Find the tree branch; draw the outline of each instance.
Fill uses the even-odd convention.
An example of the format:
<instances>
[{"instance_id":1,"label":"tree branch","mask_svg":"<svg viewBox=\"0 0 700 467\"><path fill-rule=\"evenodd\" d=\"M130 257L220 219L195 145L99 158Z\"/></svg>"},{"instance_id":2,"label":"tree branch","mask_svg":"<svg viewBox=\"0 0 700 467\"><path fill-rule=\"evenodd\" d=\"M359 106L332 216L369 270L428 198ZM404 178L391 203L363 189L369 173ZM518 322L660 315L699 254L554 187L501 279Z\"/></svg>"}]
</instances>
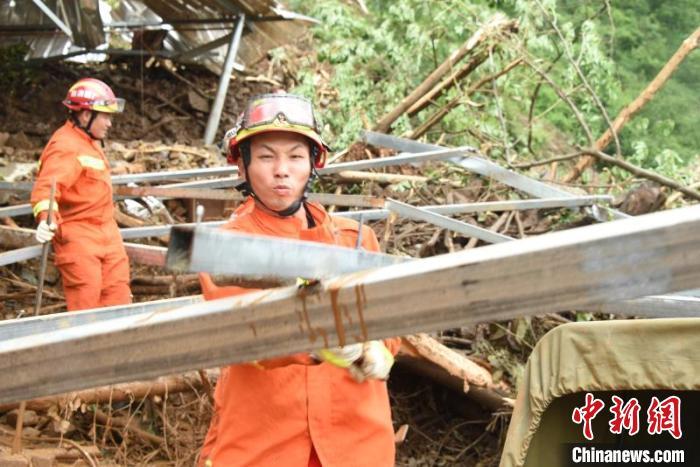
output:
<instances>
[{"instance_id":1,"label":"tree branch","mask_svg":"<svg viewBox=\"0 0 700 467\"><path fill-rule=\"evenodd\" d=\"M700 28L698 28L686 39L657 75L641 93L626 107L619 113L612 125L613 130L618 133L633 116L640 111L643 106L652 99L657 92L664 86L666 82L677 69L682 61L696 48L700 42ZM593 158L589 157L579 161L574 170L565 177L564 181L568 182L574 180L579 177L581 173L593 163ZM613 133L609 129L591 146L598 150L603 150L609 143Z\"/></svg>"},{"instance_id":2,"label":"tree branch","mask_svg":"<svg viewBox=\"0 0 700 467\"><path fill-rule=\"evenodd\" d=\"M581 126L590 145L594 146L594 139L591 131L583 117L580 111L568 95L550 78L548 74L539 69L531 60L526 60L526 63L550 85L561 99L570 107L573 112L575 117Z\"/></svg>"},{"instance_id":3,"label":"tree branch","mask_svg":"<svg viewBox=\"0 0 700 467\"><path fill-rule=\"evenodd\" d=\"M561 31L557 26L555 21L549 16L539 0L535 0L538 6L547 20L559 37L562 43L564 52L565 52L569 61L574 68L582 83L593 99L596 105L600 110L614 139L616 148L616 154L621 157L621 149L618 137L605 107L600 100L598 96L589 83L579 65L577 61L574 60L565 38ZM601 150L605 148L596 148Z\"/></svg>"},{"instance_id":4,"label":"tree branch","mask_svg":"<svg viewBox=\"0 0 700 467\"><path fill-rule=\"evenodd\" d=\"M581 148L581 155L585 155L592 156L602 161L619 167L637 176L651 180L675 190L681 192L687 196L700 201L700 192L686 187L671 179L649 170L638 167L623 160L604 153L594 148Z\"/></svg>"}]
</instances>

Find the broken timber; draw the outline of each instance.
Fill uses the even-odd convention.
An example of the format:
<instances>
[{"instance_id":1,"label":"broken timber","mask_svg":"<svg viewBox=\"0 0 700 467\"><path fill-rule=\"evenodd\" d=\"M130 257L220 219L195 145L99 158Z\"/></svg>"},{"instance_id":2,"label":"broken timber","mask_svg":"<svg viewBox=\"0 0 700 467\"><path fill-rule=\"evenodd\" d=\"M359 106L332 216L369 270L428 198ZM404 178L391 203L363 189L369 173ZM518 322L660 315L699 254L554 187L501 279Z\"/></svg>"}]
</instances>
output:
<instances>
[{"instance_id":1,"label":"broken timber","mask_svg":"<svg viewBox=\"0 0 700 467\"><path fill-rule=\"evenodd\" d=\"M107 384L143 379L187 370L255 360L351 342L449 328L481 321L506 319L635 298L641 296L696 288L700 280L700 206L694 206L479 248L345 276L302 290L292 286L197 304L164 313L115 319L107 322L0 342L0 404Z\"/></svg>"}]
</instances>

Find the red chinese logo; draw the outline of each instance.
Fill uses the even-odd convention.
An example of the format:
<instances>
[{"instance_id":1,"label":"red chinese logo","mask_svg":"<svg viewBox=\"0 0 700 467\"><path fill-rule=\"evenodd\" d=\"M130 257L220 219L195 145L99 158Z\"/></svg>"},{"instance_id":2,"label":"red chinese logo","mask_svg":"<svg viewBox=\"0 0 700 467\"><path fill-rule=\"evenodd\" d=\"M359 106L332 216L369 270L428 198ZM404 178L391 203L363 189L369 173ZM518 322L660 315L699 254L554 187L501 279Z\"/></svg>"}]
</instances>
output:
<instances>
[{"instance_id":1,"label":"red chinese logo","mask_svg":"<svg viewBox=\"0 0 700 467\"><path fill-rule=\"evenodd\" d=\"M657 397L652 397L650 405L647 411L648 423L648 432L650 435L659 434L665 431L669 432L675 439L681 439L682 433L680 419L680 413L681 401L679 397L675 396L670 396L660 402Z\"/></svg>"},{"instance_id":2,"label":"red chinese logo","mask_svg":"<svg viewBox=\"0 0 700 467\"><path fill-rule=\"evenodd\" d=\"M639 432L639 420L640 404L636 398L631 398L628 402L623 405L623 400L617 396L612 396L613 404L609 411L614 415L612 420L609 422L610 432L616 434L621 434L623 429L627 430L629 435L632 436Z\"/></svg>"},{"instance_id":3,"label":"red chinese logo","mask_svg":"<svg viewBox=\"0 0 700 467\"><path fill-rule=\"evenodd\" d=\"M647 412L647 431L651 436L667 432L677 439L682 438L681 419L681 399L677 396L670 396L661 401L656 397L652 397ZM637 398L632 398L626 402L618 396L612 396L612 404L609 410L614 415L608 423L610 433L619 434L626 430L630 436L636 435L640 430L639 414L641 410L641 406ZM605 403L590 393L586 393L584 406L574 408L572 415L572 422L583 425L583 436L588 440L593 440L592 420L604 409Z\"/></svg>"},{"instance_id":4,"label":"red chinese logo","mask_svg":"<svg viewBox=\"0 0 700 467\"><path fill-rule=\"evenodd\" d=\"M592 423L592 419L603 409L605 405L603 401L595 398L592 393L586 393L586 402L584 406L579 408L575 408L572 414L572 419L574 423L579 424L583 423L583 433L586 439L593 440Z\"/></svg>"}]
</instances>

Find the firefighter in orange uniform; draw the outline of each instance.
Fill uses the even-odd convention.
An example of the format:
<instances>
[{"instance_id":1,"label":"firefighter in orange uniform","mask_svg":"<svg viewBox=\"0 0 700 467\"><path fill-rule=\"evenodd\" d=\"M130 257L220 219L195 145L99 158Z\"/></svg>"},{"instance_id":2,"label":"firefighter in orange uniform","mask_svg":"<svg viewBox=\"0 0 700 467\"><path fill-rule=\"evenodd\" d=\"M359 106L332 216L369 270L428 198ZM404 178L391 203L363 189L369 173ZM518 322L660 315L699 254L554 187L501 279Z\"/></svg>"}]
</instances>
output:
<instances>
[{"instance_id":1,"label":"firefighter in orange uniform","mask_svg":"<svg viewBox=\"0 0 700 467\"><path fill-rule=\"evenodd\" d=\"M36 237L41 244L52 240L55 256L55 263L61 274L68 311L131 303L129 284L129 263L118 228L113 216L112 188L109 163L101 147L101 142L111 127L111 114L123 111L124 101L116 97L108 85L97 79L83 78L71 86L63 103L69 110L69 117L65 124L54 133L40 156L38 176L31 194L31 203L38 226ZM47 224L49 203L53 203L53 221ZM56 185L54 200L49 199L52 179Z\"/></svg>"},{"instance_id":2,"label":"firefighter in orange uniform","mask_svg":"<svg viewBox=\"0 0 700 467\"><path fill-rule=\"evenodd\" d=\"M393 467L395 455L394 438L386 381L400 343L399 338L393 338L245 364L232 365L223 369L216 388L214 414L200 456L200 466L373 467ZM331 217L320 205L306 201L306 194L316 168L323 167L328 148L321 138L311 103L302 97L289 94L268 94L252 98L236 127L227 133L226 144L229 162L238 164L249 197L237 210L234 218L222 227L233 231L260 234L325 243L354 248L358 238L359 224L353 220ZM200 278L205 299L213 299L252 291L233 286L218 287L209 275L201 274ZM361 246L367 250L378 251L379 247L375 234L368 226L362 226Z\"/></svg>"}]
</instances>

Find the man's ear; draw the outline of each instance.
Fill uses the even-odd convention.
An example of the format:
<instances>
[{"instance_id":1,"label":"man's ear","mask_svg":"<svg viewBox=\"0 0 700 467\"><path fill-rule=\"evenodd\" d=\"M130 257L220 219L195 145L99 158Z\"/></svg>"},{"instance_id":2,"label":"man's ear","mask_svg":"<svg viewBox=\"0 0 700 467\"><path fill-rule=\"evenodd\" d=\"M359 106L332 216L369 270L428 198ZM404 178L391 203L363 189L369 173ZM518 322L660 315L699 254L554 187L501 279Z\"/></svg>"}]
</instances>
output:
<instances>
[{"instance_id":1,"label":"man's ear","mask_svg":"<svg viewBox=\"0 0 700 467\"><path fill-rule=\"evenodd\" d=\"M89 121L91 115L91 111L83 109L78 112L77 111L76 117L81 126L86 126Z\"/></svg>"},{"instance_id":2,"label":"man's ear","mask_svg":"<svg viewBox=\"0 0 700 467\"><path fill-rule=\"evenodd\" d=\"M237 165L239 172L239 176L243 178L243 179L247 181L247 175L245 170L245 166L243 162L243 157L241 156L240 155L237 161Z\"/></svg>"}]
</instances>

